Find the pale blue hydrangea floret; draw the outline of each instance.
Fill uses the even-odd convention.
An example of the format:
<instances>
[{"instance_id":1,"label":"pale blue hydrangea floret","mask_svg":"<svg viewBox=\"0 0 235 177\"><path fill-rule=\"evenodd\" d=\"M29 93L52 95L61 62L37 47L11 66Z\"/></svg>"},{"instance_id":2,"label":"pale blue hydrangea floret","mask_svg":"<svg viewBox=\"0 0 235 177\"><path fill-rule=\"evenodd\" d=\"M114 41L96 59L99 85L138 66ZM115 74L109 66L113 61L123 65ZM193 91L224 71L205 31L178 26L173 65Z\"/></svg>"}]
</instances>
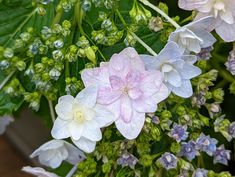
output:
<instances>
[{"instance_id":1,"label":"pale blue hydrangea floret","mask_svg":"<svg viewBox=\"0 0 235 177\"><path fill-rule=\"evenodd\" d=\"M188 160L192 160L197 156L195 155L199 155L199 153L197 149L196 148L196 142L192 141L190 141L186 143L186 142L181 143L181 150L179 154L181 156L185 156Z\"/></svg>"},{"instance_id":2,"label":"pale blue hydrangea floret","mask_svg":"<svg viewBox=\"0 0 235 177\"><path fill-rule=\"evenodd\" d=\"M187 127L185 126L174 124L173 129L172 127L170 134L169 132L169 136L173 138L178 142L183 141L181 140L186 140L188 137Z\"/></svg>"},{"instance_id":3,"label":"pale blue hydrangea floret","mask_svg":"<svg viewBox=\"0 0 235 177\"><path fill-rule=\"evenodd\" d=\"M223 144L222 146L221 144L221 146L217 148L213 156L214 156L214 158L213 162L216 163L220 163L226 165L228 165L228 160L230 160L230 151L225 149Z\"/></svg>"},{"instance_id":4,"label":"pale blue hydrangea floret","mask_svg":"<svg viewBox=\"0 0 235 177\"><path fill-rule=\"evenodd\" d=\"M128 166L133 169L134 169L135 165L137 164L138 160L136 157L129 153L123 153L121 157L117 159L117 164L121 165L123 167Z\"/></svg>"},{"instance_id":5,"label":"pale blue hydrangea floret","mask_svg":"<svg viewBox=\"0 0 235 177\"><path fill-rule=\"evenodd\" d=\"M216 139L212 138L209 137L211 136L205 136L204 134L200 134L202 135L197 139L197 145L198 149L205 152L209 155L211 156L215 153L216 149L216 145L218 142Z\"/></svg>"},{"instance_id":6,"label":"pale blue hydrangea floret","mask_svg":"<svg viewBox=\"0 0 235 177\"><path fill-rule=\"evenodd\" d=\"M187 51L192 52L198 53L200 52L202 48L206 48L212 46L216 41L216 40L211 33L207 30L208 26L212 25L212 24L215 20L214 21L213 17L206 17L201 19L190 23L184 26L179 28L170 35L169 40L169 41L173 41L177 43L181 48Z\"/></svg>"},{"instance_id":7,"label":"pale blue hydrangea floret","mask_svg":"<svg viewBox=\"0 0 235 177\"><path fill-rule=\"evenodd\" d=\"M163 167L168 170L173 169L177 167L177 163L178 161L176 157L172 154L168 152L167 152L163 154L159 160L158 160Z\"/></svg>"},{"instance_id":8,"label":"pale blue hydrangea floret","mask_svg":"<svg viewBox=\"0 0 235 177\"><path fill-rule=\"evenodd\" d=\"M196 171L195 170L192 176L193 177L207 177L208 171L208 170L198 168Z\"/></svg>"},{"instance_id":9,"label":"pale blue hydrangea floret","mask_svg":"<svg viewBox=\"0 0 235 177\"><path fill-rule=\"evenodd\" d=\"M193 55L184 55L184 50L178 46L175 42L170 41L158 55L158 56L154 57L149 55L141 55L147 69L148 70L158 70L162 72L164 76L164 81L170 92L172 91L175 94L181 97L186 98L192 96L193 92L190 80L191 79L201 74L201 70L197 67L193 65L197 60L197 57Z\"/></svg>"}]
</instances>

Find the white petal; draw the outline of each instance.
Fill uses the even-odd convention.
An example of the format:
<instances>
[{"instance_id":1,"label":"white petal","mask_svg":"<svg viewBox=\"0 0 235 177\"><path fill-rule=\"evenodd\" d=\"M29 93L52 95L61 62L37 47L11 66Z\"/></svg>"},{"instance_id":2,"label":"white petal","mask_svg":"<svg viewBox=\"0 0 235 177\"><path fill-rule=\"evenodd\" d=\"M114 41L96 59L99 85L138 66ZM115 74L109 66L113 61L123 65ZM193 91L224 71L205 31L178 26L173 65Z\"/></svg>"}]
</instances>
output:
<instances>
[{"instance_id":1,"label":"white petal","mask_svg":"<svg viewBox=\"0 0 235 177\"><path fill-rule=\"evenodd\" d=\"M172 72L166 73L164 74L167 80L167 82L168 82L175 87L177 87L181 86L182 82L182 80L180 74L175 70L170 71Z\"/></svg>"},{"instance_id":2,"label":"white petal","mask_svg":"<svg viewBox=\"0 0 235 177\"><path fill-rule=\"evenodd\" d=\"M184 67L180 70L179 69L180 73L184 79L191 79L201 74L201 69L195 66L185 63Z\"/></svg>"},{"instance_id":3,"label":"white petal","mask_svg":"<svg viewBox=\"0 0 235 177\"><path fill-rule=\"evenodd\" d=\"M115 117L113 113L111 112L105 107L97 104L94 109L96 113L95 121L98 123L99 127L105 127L113 123L115 119Z\"/></svg>"},{"instance_id":4,"label":"white petal","mask_svg":"<svg viewBox=\"0 0 235 177\"><path fill-rule=\"evenodd\" d=\"M100 129L97 124L94 120L90 120L92 121L88 121L85 123L84 124L82 135L83 137L88 139L92 141L98 141L102 139L102 134Z\"/></svg>"},{"instance_id":5,"label":"white petal","mask_svg":"<svg viewBox=\"0 0 235 177\"><path fill-rule=\"evenodd\" d=\"M219 27L216 28L216 31L221 38L225 41L227 42L231 42L235 41L235 23L231 25L224 22L222 22Z\"/></svg>"},{"instance_id":6,"label":"white petal","mask_svg":"<svg viewBox=\"0 0 235 177\"><path fill-rule=\"evenodd\" d=\"M120 118L115 121L115 124L117 128L124 137L130 140L135 139L140 133L143 127L145 120L145 113L139 113L135 111L133 111L133 119L128 123L126 123Z\"/></svg>"},{"instance_id":7,"label":"white petal","mask_svg":"<svg viewBox=\"0 0 235 177\"><path fill-rule=\"evenodd\" d=\"M84 105L87 107L92 108L96 103L97 97L98 87L96 86L90 86L88 87L87 87L80 92L78 94L75 99L76 99L76 100L79 104Z\"/></svg>"},{"instance_id":8,"label":"white petal","mask_svg":"<svg viewBox=\"0 0 235 177\"><path fill-rule=\"evenodd\" d=\"M205 30L197 29L193 31L197 36L203 40L204 41L200 44L201 46L201 48L206 48L212 46L216 41L216 40L212 34Z\"/></svg>"},{"instance_id":9,"label":"white petal","mask_svg":"<svg viewBox=\"0 0 235 177\"><path fill-rule=\"evenodd\" d=\"M79 149L71 144L67 142L66 141L65 146L68 152L68 158L65 160L67 161L71 164L75 165L76 164L82 161L86 158L85 154Z\"/></svg>"},{"instance_id":10,"label":"white petal","mask_svg":"<svg viewBox=\"0 0 235 177\"><path fill-rule=\"evenodd\" d=\"M71 114L72 110L72 106L74 102L74 97L70 95L67 95L60 97L58 101L58 103L55 107L56 112L58 115L60 117L65 120L67 120L71 119L72 113Z\"/></svg>"},{"instance_id":11,"label":"white petal","mask_svg":"<svg viewBox=\"0 0 235 177\"><path fill-rule=\"evenodd\" d=\"M234 19L232 11L228 10L227 9L224 13L223 10L220 14L221 19L225 21L225 22L229 24L233 24L234 23Z\"/></svg>"},{"instance_id":12,"label":"white petal","mask_svg":"<svg viewBox=\"0 0 235 177\"><path fill-rule=\"evenodd\" d=\"M181 87L172 87L172 89L171 89L174 94L181 97L186 98L190 97L191 95L192 97L193 92L190 80L183 80L182 83Z\"/></svg>"},{"instance_id":13,"label":"white petal","mask_svg":"<svg viewBox=\"0 0 235 177\"><path fill-rule=\"evenodd\" d=\"M56 175L56 174L45 171L44 169L39 167L34 167L26 166L22 168L22 171L35 175L38 177L60 177Z\"/></svg>"},{"instance_id":14,"label":"white petal","mask_svg":"<svg viewBox=\"0 0 235 177\"><path fill-rule=\"evenodd\" d=\"M68 128L72 138L76 140L80 139L81 136L83 131L83 125L82 125L77 122L73 121L74 122L70 122L68 126Z\"/></svg>"},{"instance_id":15,"label":"white petal","mask_svg":"<svg viewBox=\"0 0 235 177\"><path fill-rule=\"evenodd\" d=\"M96 142L94 141L89 140L83 137L82 137L78 140L76 140L72 139L73 143L79 148L84 151L84 152L89 153L93 152L95 150Z\"/></svg>"},{"instance_id":16,"label":"white petal","mask_svg":"<svg viewBox=\"0 0 235 177\"><path fill-rule=\"evenodd\" d=\"M156 58L156 57L149 55L142 54L141 56L140 54L140 56L143 61L145 65L145 67L147 70L151 69L155 69L153 65L154 65Z\"/></svg>"},{"instance_id":17,"label":"white petal","mask_svg":"<svg viewBox=\"0 0 235 177\"><path fill-rule=\"evenodd\" d=\"M63 139L67 138L71 136L69 129L68 130L69 121L64 120L59 118L58 117L55 121L52 129L51 132L52 137L56 139Z\"/></svg>"}]
</instances>

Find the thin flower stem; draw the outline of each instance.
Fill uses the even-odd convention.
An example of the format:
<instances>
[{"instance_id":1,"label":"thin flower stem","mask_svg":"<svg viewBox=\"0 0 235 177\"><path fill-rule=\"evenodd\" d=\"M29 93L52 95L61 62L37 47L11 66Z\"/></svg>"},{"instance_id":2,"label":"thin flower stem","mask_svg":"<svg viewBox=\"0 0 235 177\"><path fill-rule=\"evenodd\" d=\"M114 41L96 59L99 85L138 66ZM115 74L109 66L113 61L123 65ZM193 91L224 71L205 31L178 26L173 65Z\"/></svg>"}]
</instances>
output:
<instances>
[{"instance_id":1,"label":"thin flower stem","mask_svg":"<svg viewBox=\"0 0 235 177\"><path fill-rule=\"evenodd\" d=\"M12 71L3 81L0 85L0 90L2 90L2 89L12 76L14 75L15 71Z\"/></svg>"},{"instance_id":2,"label":"thin flower stem","mask_svg":"<svg viewBox=\"0 0 235 177\"><path fill-rule=\"evenodd\" d=\"M153 51L151 47L150 47L141 39L133 32L130 32L133 37L145 48L148 52L154 56L157 56L157 53Z\"/></svg>"},{"instance_id":3,"label":"thin flower stem","mask_svg":"<svg viewBox=\"0 0 235 177\"><path fill-rule=\"evenodd\" d=\"M76 166L75 164L66 176L67 177L72 177L72 176L76 171L78 163L77 165L76 163Z\"/></svg>"},{"instance_id":4,"label":"thin flower stem","mask_svg":"<svg viewBox=\"0 0 235 177\"><path fill-rule=\"evenodd\" d=\"M48 99L48 102L51 116L53 123L55 120L55 114L52 101Z\"/></svg>"},{"instance_id":5,"label":"thin flower stem","mask_svg":"<svg viewBox=\"0 0 235 177\"><path fill-rule=\"evenodd\" d=\"M129 31L129 32L142 46L150 53L154 56L157 56L157 53L153 51L151 47L149 46L141 39L133 32ZM123 24L126 29L127 30L128 30L127 25L124 19L119 11L120 10L116 10L116 12L119 18Z\"/></svg>"},{"instance_id":6,"label":"thin flower stem","mask_svg":"<svg viewBox=\"0 0 235 177\"><path fill-rule=\"evenodd\" d=\"M147 6L151 8L157 12L161 15L169 22L176 28L180 28L180 25L178 24L173 20L172 19L171 17L170 17L164 12L156 6L155 6L152 4L147 0L138 0Z\"/></svg>"}]
</instances>

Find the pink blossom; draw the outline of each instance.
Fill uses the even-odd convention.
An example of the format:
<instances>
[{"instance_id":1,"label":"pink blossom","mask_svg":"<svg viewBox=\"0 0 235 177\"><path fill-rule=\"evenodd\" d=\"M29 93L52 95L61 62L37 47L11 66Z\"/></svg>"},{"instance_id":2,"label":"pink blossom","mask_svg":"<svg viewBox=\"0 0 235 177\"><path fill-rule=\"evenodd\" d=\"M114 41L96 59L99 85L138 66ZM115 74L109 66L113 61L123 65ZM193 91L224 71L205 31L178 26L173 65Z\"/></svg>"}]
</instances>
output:
<instances>
[{"instance_id":1,"label":"pink blossom","mask_svg":"<svg viewBox=\"0 0 235 177\"><path fill-rule=\"evenodd\" d=\"M113 112L115 116L115 123L117 128L124 137L128 139L132 139L136 138L139 134L144 124L145 118L145 113L150 112L155 112L157 108L157 103L163 100L167 97L169 93L167 87L163 83L163 77L160 71L146 71L144 64L137 53L134 48L129 48L131 47L125 49L118 54L114 54L111 58L109 62L103 63L100 64L100 67L91 69L85 69L82 73L82 79L86 87L93 85L98 85L98 94L97 103L106 106L109 110Z\"/></svg>"}]
</instances>

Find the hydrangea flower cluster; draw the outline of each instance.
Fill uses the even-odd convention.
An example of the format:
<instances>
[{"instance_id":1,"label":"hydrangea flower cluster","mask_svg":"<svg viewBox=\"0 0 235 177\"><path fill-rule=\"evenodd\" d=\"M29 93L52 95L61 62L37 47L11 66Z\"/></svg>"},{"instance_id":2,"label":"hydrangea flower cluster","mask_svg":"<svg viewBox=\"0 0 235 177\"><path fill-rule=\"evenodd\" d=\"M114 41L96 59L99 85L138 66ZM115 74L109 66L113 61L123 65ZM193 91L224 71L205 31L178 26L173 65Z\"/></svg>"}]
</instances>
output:
<instances>
[{"instance_id":1,"label":"hydrangea flower cluster","mask_svg":"<svg viewBox=\"0 0 235 177\"><path fill-rule=\"evenodd\" d=\"M38 157L39 162L43 165L52 168L54 173L49 172L39 167L25 167L21 170L40 177L57 177L62 175L67 177L112 176L142 176L217 177L232 176L229 172L213 172L220 169L204 169L212 164L229 165L229 160L233 160L229 143L235 139L235 122L227 118L226 101L222 106L223 101L230 96L226 86L231 83L229 89L231 94L235 94L234 64L234 46L227 59L224 53L231 49L232 45L222 42L235 42L235 0L178 0L179 8L194 11L191 16L183 19L184 15L173 17L169 16L168 2L160 2L157 7L146 0L67 0L60 1L46 0L33 0L28 4L24 1L20 2L3 1L0 7L4 11L10 11L14 9L24 17L27 12L27 18L17 24L12 22L15 17L9 14L9 18L0 13L0 34L7 34L0 38L0 116L12 115L14 111L18 110L24 101L29 103L29 107L36 111L48 112L41 105L48 101L52 124L51 135L53 139L42 145L31 154L31 158ZM7 125L14 120L5 117L0 119L0 134L4 133ZM2 19L9 22L9 30L19 25L19 28L2 32ZM63 167L64 164L73 165L70 171ZM35 18L40 20L36 26L32 25ZM221 38L213 36L213 29ZM21 12L24 7L30 7L25 12ZM61 165L63 172L56 172ZM204 161L210 158L207 166ZM223 135L217 139L218 134Z\"/></svg>"}]
</instances>

